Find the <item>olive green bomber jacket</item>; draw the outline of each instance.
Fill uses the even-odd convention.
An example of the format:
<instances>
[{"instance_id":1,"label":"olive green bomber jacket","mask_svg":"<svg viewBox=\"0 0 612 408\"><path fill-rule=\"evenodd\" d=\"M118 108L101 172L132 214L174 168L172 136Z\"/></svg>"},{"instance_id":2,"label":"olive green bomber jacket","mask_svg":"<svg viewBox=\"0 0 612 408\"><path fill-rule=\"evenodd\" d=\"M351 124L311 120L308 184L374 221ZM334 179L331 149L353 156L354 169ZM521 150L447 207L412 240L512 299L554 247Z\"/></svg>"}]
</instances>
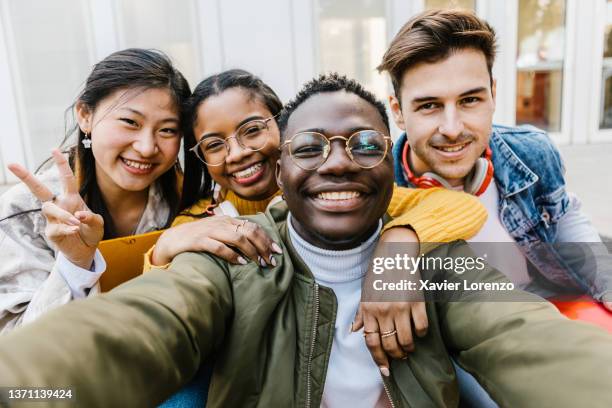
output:
<instances>
[{"instance_id":1,"label":"olive green bomber jacket","mask_svg":"<svg viewBox=\"0 0 612 408\"><path fill-rule=\"evenodd\" d=\"M287 207L281 203L266 214L248 218L261 224L274 240L282 243L284 254L276 257L278 267L259 269L256 264L231 265L207 254L186 253L178 256L167 271L154 270L104 295L71 303L0 339L0 386L74 387L77 406L154 406L189 381L203 362L215 358L207 407L319 407L335 328L336 298L330 289L317 285L309 271L290 246L285 225ZM534 296L531 303L491 303L477 302L427 303L429 330L427 336L416 340L416 350L407 361L393 361L385 387L395 407L458 406L458 391L448 351L457 352L459 363L475 375L501 406L517 407L612 406L612 337L596 327L567 320L551 306ZM437 248L438 256L471 256L467 245L459 242ZM480 281L506 281L500 273L490 268L478 275Z\"/></svg>"}]
</instances>

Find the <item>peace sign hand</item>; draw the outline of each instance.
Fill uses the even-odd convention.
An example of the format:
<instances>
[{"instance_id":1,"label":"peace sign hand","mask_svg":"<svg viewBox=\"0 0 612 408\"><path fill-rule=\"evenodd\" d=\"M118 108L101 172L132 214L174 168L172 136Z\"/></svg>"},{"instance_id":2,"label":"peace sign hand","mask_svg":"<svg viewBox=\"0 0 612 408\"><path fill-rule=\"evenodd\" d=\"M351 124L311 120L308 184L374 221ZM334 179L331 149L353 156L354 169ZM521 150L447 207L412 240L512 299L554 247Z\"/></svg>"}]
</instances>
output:
<instances>
[{"instance_id":1,"label":"peace sign hand","mask_svg":"<svg viewBox=\"0 0 612 408\"><path fill-rule=\"evenodd\" d=\"M48 238L66 258L76 265L85 269L90 269L92 264L97 246L104 234L104 223L101 216L90 211L80 195L75 177L66 159L59 150L53 149L52 155L58 169L63 190L62 194L57 196L30 172L19 164L8 164L9 170L18 177L42 203L42 213L48 222L44 232Z\"/></svg>"}]
</instances>

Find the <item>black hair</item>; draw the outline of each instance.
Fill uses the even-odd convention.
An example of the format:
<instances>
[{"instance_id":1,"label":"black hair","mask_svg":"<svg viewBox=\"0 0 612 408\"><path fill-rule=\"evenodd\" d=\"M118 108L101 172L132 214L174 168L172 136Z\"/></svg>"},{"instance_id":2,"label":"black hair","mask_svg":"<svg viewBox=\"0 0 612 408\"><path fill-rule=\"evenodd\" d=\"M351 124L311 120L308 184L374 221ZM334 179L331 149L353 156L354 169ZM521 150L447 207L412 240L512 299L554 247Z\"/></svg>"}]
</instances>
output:
<instances>
[{"instance_id":1,"label":"black hair","mask_svg":"<svg viewBox=\"0 0 612 408\"><path fill-rule=\"evenodd\" d=\"M274 91L258 77L244 70L238 69L232 69L211 76L205 79L197 85L188 101L187 118L185 125L185 172L180 209L186 210L202 198L211 198L214 190L212 179L206 167L190 150L197 142L193 129L197 120L197 111L200 105L209 97L218 95L231 88L239 88L248 92L251 96L263 102L272 115L276 116L282 110L282 102Z\"/></svg>"},{"instance_id":2,"label":"black hair","mask_svg":"<svg viewBox=\"0 0 612 408\"><path fill-rule=\"evenodd\" d=\"M356 81L334 72L335 73L323 74L307 82L292 100L285 105L278 119L278 125L282 136L285 131L290 117L299 106L312 96L321 93L343 91L354 94L358 96L369 103L377 109L388 131L390 131L389 120L385 106L382 102L377 99L375 95L368 91L360 84Z\"/></svg>"},{"instance_id":3,"label":"black hair","mask_svg":"<svg viewBox=\"0 0 612 408\"><path fill-rule=\"evenodd\" d=\"M185 78L173 65L168 56L158 50L131 48L113 53L95 65L85 83L84 88L67 112L73 112L77 103L83 103L92 113L101 101L117 90L162 88L169 90L181 114L181 124L185 123L184 112L186 102L190 94L190 88ZM62 143L63 146L74 132L78 134L76 146L69 149L69 162L76 174L80 194L90 209L104 218L104 239L115 238L117 234L113 221L96 180L95 159L91 149L85 149L82 143L85 134L75 122L74 127L68 131ZM177 160L177 164L163 174L157 180L162 198L169 206L170 212L164 227L169 226L177 213L180 199L179 185L181 170Z\"/></svg>"}]
</instances>

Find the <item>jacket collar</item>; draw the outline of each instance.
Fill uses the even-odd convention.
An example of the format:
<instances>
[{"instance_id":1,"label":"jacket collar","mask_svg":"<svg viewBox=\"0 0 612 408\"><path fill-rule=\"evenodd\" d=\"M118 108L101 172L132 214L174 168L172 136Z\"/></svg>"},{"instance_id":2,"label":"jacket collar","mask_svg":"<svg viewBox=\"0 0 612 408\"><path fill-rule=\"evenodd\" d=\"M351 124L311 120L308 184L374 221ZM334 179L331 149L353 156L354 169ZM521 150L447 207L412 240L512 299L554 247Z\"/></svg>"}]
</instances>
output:
<instances>
[{"instance_id":1,"label":"jacket collar","mask_svg":"<svg viewBox=\"0 0 612 408\"><path fill-rule=\"evenodd\" d=\"M503 139L501 135L494 129L491 135L489 144L493 153L492 159L494 168L494 175L501 197L506 198L527 189L538 181L539 177L523 162Z\"/></svg>"},{"instance_id":2,"label":"jacket collar","mask_svg":"<svg viewBox=\"0 0 612 408\"><path fill-rule=\"evenodd\" d=\"M494 170L494 177L502 198L506 198L527 189L538 181L538 176L526 165L521 160L504 140L500 134L494 129L491 135L489 144L493 152L492 159ZM402 154L404 145L407 141L406 132L402 133L393 147L394 165L395 180L398 185L404 185L413 186L407 178L402 165Z\"/></svg>"}]
</instances>

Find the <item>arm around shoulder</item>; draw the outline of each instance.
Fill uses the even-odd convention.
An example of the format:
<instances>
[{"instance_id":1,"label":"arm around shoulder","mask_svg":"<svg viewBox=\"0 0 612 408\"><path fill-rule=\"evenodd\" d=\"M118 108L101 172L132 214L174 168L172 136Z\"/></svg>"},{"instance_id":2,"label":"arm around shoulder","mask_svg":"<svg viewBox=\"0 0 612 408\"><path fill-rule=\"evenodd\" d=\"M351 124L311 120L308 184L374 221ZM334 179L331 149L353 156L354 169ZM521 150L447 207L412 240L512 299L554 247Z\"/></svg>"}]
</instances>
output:
<instances>
[{"instance_id":1,"label":"arm around shoulder","mask_svg":"<svg viewBox=\"0 0 612 408\"><path fill-rule=\"evenodd\" d=\"M450 242L459 239L469 239L478 232L487 219L487 213L484 207L474 196L441 188L423 189L414 189L395 186L392 199L388 209L389 214L396 219L385 225L385 230L395 227L411 225L422 243Z\"/></svg>"}]
</instances>

